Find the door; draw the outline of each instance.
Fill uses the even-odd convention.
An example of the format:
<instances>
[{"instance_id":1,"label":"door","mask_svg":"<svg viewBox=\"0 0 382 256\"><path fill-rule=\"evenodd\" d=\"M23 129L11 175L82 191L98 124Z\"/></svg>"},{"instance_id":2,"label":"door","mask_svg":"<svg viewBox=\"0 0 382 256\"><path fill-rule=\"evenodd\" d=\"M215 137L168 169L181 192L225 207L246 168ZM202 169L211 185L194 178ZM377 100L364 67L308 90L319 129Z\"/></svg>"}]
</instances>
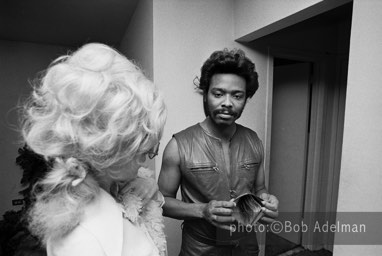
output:
<instances>
[{"instance_id":1,"label":"door","mask_svg":"<svg viewBox=\"0 0 382 256\"><path fill-rule=\"evenodd\" d=\"M291 220L291 223L301 223L303 217L305 184L307 164L308 135L309 131L310 95L311 92L310 85L311 63L305 62L296 62L284 61L275 59L272 107L271 142L269 184L269 191L279 199L279 207L280 217L277 219L284 224L284 232L281 232L278 236L291 242L291 246L301 244L301 240L302 232L292 226L287 231L287 225Z\"/></svg>"}]
</instances>

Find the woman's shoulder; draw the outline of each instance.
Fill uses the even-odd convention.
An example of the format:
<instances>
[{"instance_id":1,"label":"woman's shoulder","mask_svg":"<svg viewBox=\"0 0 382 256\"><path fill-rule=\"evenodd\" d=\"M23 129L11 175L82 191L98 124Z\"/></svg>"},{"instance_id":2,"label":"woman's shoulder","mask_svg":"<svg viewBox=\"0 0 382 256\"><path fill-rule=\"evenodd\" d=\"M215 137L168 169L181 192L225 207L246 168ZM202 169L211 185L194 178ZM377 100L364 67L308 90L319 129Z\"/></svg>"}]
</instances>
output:
<instances>
[{"instance_id":1,"label":"woman's shoulder","mask_svg":"<svg viewBox=\"0 0 382 256\"><path fill-rule=\"evenodd\" d=\"M81 222L83 224L91 224L94 222L102 221L103 219L119 217L121 216L122 209L120 204L116 202L114 198L108 193L101 188L95 200L89 204L85 206L84 211L84 216Z\"/></svg>"},{"instance_id":2,"label":"woman's shoulder","mask_svg":"<svg viewBox=\"0 0 382 256\"><path fill-rule=\"evenodd\" d=\"M84 207L83 212L83 216L78 226L66 236L58 241L52 241L48 242L48 246L53 253L52 255L102 255L108 256L121 255L123 236L123 224L122 211L120 205L116 202L112 196L102 189L96 199L92 202ZM85 250L90 250L90 253Z\"/></svg>"},{"instance_id":3,"label":"woman's shoulder","mask_svg":"<svg viewBox=\"0 0 382 256\"><path fill-rule=\"evenodd\" d=\"M122 249L123 233L123 217L122 206L118 203L115 200L110 194L105 191L101 189L97 200L86 208L84 214L84 219L80 225L86 229L94 235L101 244L104 249L107 253L106 255L120 255Z\"/></svg>"},{"instance_id":4,"label":"woman's shoulder","mask_svg":"<svg viewBox=\"0 0 382 256\"><path fill-rule=\"evenodd\" d=\"M79 225L71 232L66 236L62 238L54 240L55 239L49 239L47 242L47 255L61 256L65 256L69 255L74 256L86 255L99 256L105 256L107 255L99 242L95 236L85 228L83 226Z\"/></svg>"}]
</instances>

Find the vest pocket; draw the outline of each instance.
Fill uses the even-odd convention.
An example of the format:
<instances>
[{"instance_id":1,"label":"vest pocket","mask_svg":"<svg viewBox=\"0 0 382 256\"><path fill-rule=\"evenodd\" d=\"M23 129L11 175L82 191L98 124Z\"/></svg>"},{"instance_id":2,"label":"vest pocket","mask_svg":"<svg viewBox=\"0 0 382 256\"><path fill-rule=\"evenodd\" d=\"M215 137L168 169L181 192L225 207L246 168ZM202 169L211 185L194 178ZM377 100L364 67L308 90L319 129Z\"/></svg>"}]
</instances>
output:
<instances>
[{"instance_id":1,"label":"vest pocket","mask_svg":"<svg viewBox=\"0 0 382 256\"><path fill-rule=\"evenodd\" d=\"M202 201L208 202L209 200L214 199L222 193L220 193L221 185L223 184L222 180L224 176L221 175L221 172L215 163L208 162L210 163L191 163L186 166L187 170L186 174L184 178L187 180L186 184L189 184L195 192L199 193Z\"/></svg>"},{"instance_id":2,"label":"vest pocket","mask_svg":"<svg viewBox=\"0 0 382 256\"><path fill-rule=\"evenodd\" d=\"M187 168L193 173L197 173L201 174L202 173L219 172L219 167L218 169L217 164L213 163L199 163L195 164L196 163L187 165Z\"/></svg>"},{"instance_id":3,"label":"vest pocket","mask_svg":"<svg viewBox=\"0 0 382 256\"><path fill-rule=\"evenodd\" d=\"M245 184L250 188L253 186L257 175L260 164L261 163L254 161L256 160L250 160L252 161L247 161L239 163L239 179L242 181L239 181Z\"/></svg>"},{"instance_id":4,"label":"vest pocket","mask_svg":"<svg viewBox=\"0 0 382 256\"><path fill-rule=\"evenodd\" d=\"M250 171L251 169L255 169L254 168L259 166L261 164L257 162L253 162L251 161L249 162L245 162L241 164L240 165L240 169L246 171Z\"/></svg>"}]
</instances>

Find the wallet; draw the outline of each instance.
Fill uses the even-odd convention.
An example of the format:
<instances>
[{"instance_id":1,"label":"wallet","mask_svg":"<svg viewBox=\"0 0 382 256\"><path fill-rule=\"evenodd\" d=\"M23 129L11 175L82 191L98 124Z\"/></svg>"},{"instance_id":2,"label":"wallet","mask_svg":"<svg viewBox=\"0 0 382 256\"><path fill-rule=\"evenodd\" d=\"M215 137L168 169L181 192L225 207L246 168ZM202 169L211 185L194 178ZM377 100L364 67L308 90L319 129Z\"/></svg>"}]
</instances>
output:
<instances>
[{"instance_id":1,"label":"wallet","mask_svg":"<svg viewBox=\"0 0 382 256\"><path fill-rule=\"evenodd\" d=\"M264 207L263 200L257 196L251 193L245 193L235 198L234 201L236 205L233 211L233 215L239 223L243 224L244 225L253 225L257 223L259 219L263 216L263 212L262 207Z\"/></svg>"}]
</instances>

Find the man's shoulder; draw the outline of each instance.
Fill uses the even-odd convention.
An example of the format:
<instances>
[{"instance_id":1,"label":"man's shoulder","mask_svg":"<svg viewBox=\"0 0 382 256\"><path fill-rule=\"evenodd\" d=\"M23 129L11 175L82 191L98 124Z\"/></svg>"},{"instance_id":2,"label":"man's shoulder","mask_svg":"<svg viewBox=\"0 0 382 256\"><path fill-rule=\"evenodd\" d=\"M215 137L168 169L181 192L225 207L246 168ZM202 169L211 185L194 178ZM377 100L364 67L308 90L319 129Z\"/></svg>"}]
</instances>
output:
<instances>
[{"instance_id":1,"label":"man's shoulder","mask_svg":"<svg viewBox=\"0 0 382 256\"><path fill-rule=\"evenodd\" d=\"M240 124L237 124L237 129L238 133L247 135L248 136L253 137L258 139L258 137L257 133L253 130L247 127Z\"/></svg>"},{"instance_id":2,"label":"man's shoulder","mask_svg":"<svg viewBox=\"0 0 382 256\"><path fill-rule=\"evenodd\" d=\"M175 139L176 138L186 136L191 134L195 134L194 133L199 131L200 127L200 126L197 122L197 124L192 125L174 134Z\"/></svg>"}]
</instances>

